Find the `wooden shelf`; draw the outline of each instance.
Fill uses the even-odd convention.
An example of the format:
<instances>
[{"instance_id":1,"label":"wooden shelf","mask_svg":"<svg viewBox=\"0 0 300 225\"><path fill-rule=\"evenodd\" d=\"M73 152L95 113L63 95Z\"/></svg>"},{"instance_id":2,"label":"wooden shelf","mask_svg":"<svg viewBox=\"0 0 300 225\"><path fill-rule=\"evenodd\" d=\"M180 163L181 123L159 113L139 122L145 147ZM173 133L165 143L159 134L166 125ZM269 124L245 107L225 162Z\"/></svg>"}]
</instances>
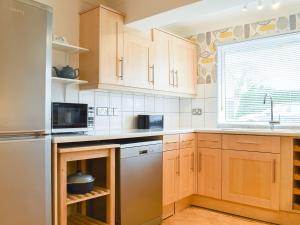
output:
<instances>
[{"instance_id":1,"label":"wooden shelf","mask_svg":"<svg viewBox=\"0 0 300 225\"><path fill-rule=\"evenodd\" d=\"M108 224L97 220L90 217L84 216L85 215L76 214L78 215L69 216L68 219L68 225L108 225Z\"/></svg>"},{"instance_id":2,"label":"wooden shelf","mask_svg":"<svg viewBox=\"0 0 300 225\"><path fill-rule=\"evenodd\" d=\"M300 181L300 175L298 174L294 174L294 180Z\"/></svg>"},{"instance_id":3,"label":"wooden shelf","mask_svg":"<svg viewBox=\"0 0 300 225\"><path fill-rule=\"evenodd\" d=\"M81 84L84 84L89 83L87 81L75 79L60 78L58 77L52 77L52 80L58 82L60 82L66 84L79 84L77 85Z\"/></svg>"},{"instance_id":4,"label":"wooden shelf","mask_svg":"<svg viewBox=\"0 0 300 225\"><path fill-rule=\"evenodd\" d=\"M296 145L294 145L294 151L296 152L300 152L300 146Z\"/></svg>"},{"instance_id":5,"label":"wooden shelf","mask_svg":"<svg viewBox=\"0 0 300 225\"><path fill-rule=\"evenodd\" d=\"M294 166L300 166L300 160L294 160Z\"/></svg>"},{"instance_id":6,"label":"wooden shelf","mask_svg":"<svg viewBox=\"0 0 300 225\"><path fill-rule=\"evenodd\" d=\"M68 205L84 201L100 197L105 196L110 194L110 191L107 189L99 187L94 187L94 190L88 193L84 194L68 194L67 197L67 205Z\"/></svg>"},{"instance_id":7,"label":"wooden shelf","mask_svg":"<svg viewBox=\"0 0 300 225\"><path fill-rule=\"evenodd\" d=\"M293 194L296 195L300 195L300 188L295 187L293 190Z\"/></svg>"},{"instance_id":8,"label":"wooden shelf","mask_svg":"<svg viewBox=\"0 0 300 225\"><path fill-rule=\"evenodd\" d=\"M52 44L53 49L54 49L65 52L66 53L72 54L81 53L85 53L89 51L88 49L77 46L71 45L64 43L57 42L53 41Z\"/></svg>"},{"instance_id":9,"label":"wooden shelf","mask_svg":"<svg viewBox=\"0 0 300 225\"><path fill-rule=\"evenodd\" d=\"M300 210L300 204L294 203L293 205L293 209L296 210Z\"/></svg>"}]
</instances>

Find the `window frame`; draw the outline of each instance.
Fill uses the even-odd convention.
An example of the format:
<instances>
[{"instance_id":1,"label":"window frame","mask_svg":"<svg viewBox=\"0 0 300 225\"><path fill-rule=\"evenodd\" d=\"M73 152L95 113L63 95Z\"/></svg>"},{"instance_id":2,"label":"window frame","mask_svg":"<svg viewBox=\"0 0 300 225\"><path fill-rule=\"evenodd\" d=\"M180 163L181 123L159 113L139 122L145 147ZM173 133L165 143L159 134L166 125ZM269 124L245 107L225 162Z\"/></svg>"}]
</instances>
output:
<instances>
[{"instance_id":1,"label":"window frame","mask_svg":"<svg viewBox=\"0 0 300 225\"><path fill-rule=\"evenodd\" d=\"M224 62L223 57L225 56L219 54L219 47L235 44L246 42L251 42L249 41L264 39L281 36L296 34L300 35L300 31L289 31L273 34L265 35L257 37L251 37L246 39L240 40L234 40L222 42L216 44L216 63L215 65L217 73L217 79L216 83L217 87L217 127L222 128L249 128L256 129L254 128L261 129L270 128L270 123L262 121L260 122L244 122L238 121L234 122L225 120L225 109L223 112L222 108L224 104L225 98L222 97L225 95L225 82L223 82L223 74ZM300 129L300 123L290 123L281 123L275 126L280 129ZM271 104L268 99L267 104ZM262 103L263 105L263 98ZM270 108L271 111L271 105Z\"/></svg>"}]
</instances>

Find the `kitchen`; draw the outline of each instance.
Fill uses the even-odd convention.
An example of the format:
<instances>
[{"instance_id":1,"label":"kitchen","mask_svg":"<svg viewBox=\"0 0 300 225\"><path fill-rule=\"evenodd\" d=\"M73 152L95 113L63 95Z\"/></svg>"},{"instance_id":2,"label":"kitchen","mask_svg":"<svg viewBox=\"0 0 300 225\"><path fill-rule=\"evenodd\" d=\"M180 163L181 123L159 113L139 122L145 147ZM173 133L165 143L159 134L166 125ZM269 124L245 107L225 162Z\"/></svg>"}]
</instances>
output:
<instances>
[{"instance_id":1,"label":"kitchen","mask_svg":"<svg viewBox=\"0 0 300 225\"><path fill-rule=\"evenodd\" d=\"M300 224L300 151L298 62L300 44L300 1L261 0L200 1L192 0L157 2L148 5L146 1L50 0L5 0L0 3L0 22L2 29L0 54L2 73L0 80L0 168L2 172L0 218L0 225L33 224L51 225L114 224L122 225L191 224Z\"/></svg>"}]
</instances>

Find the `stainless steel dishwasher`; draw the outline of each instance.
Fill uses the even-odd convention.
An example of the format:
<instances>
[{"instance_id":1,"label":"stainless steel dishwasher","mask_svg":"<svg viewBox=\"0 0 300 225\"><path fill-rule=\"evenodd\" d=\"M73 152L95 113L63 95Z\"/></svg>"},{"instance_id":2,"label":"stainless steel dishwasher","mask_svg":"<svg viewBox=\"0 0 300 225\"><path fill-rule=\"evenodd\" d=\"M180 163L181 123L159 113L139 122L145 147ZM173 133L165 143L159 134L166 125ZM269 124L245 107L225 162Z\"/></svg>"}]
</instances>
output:
<instances>
[{"instance_id":1,"label":"stainless steel dishwasher","mask_svg":"<svg viewBox=\"0 0 300 225\"><path fill-rule=\"evenodd\" d=\"M116 225L157 225L161 224L162 210L162 141L146 141L148 142L129 143L121 144L120 151L117 152L116 175Z\"/></svg>"}]
</instances>

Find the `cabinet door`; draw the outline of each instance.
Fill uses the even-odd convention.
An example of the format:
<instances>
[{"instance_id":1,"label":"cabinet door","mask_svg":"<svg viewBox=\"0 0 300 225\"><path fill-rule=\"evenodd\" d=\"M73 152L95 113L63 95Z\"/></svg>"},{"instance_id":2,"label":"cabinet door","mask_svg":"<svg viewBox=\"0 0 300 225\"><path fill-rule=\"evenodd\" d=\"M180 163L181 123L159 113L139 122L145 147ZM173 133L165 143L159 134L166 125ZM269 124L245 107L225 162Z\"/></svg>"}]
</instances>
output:
<instances>
[{"instance_id":1,"label":"cabinet door","mask_svg":"<svg viewBox=\"0 0 300 225\"><path fill-rule=\"evenodd\" d=\"M180 158L179 179L179 199L181 199L189 196L193 194L194 194L195 186L195 170L196 172L195 165L195 152L193 148L183 148L185 149L180 149Z\"/></svg>"},{"instance_id":2,"label":"cabinet door","mask_svg":"<svg viewBox=\"0 0 300 225\"><path fill-rule=\"evenodd\" d=\"M198 194L201 195L219 199L221 198L221 149L199 148L198 149Z\"/></svg>"},{"instance_id":3,"label":"cabinet door","mask_svg":"<svg viewBox=\"0 0 300 225\"><path fill-rule=\"evenodd\" d=\"M164 91L174 91L174 71L171 67L173 64L173 60L171 56L171 36L161 31L153 29L154 53L154 89Z\"/></svg>"},{"instance_id":4,"label":"cabinet door","mask_svg":"<svg viewBox=\"0 0 300 225\"><path fill-rule=\"evenodd\" d=\"M222 153L222 199L265 208L277 210L279 209L279 190L280 168L280 154L262 153L241 151L223 150Z\"/></svg>"},{"instance_id":5,"label":"cabinet door","mask_svg":"<svg viewBox=\"0 0 300 225\"><path fill-rule=\"evenodd\" d=\"M179 150L175 150L171 151L167 151L163 153L163 206L173 203L177 200L178 196L179 180Z\"/></svg>"},{"instance_id":6,"label":"cabinet door","mask_svg":"<svg viewBox=\"0 0 300 225\"><path fill-rule=\"evenodd\" d=\"M174 60L175 80L175 86L178 90L178 92L189 94L196 94L196 88L197 66L197 57L196 53L197 49L196 45L187 41L174 37L172 40L173 56Z\"/></svg>"},{"instance_id":7,"label":"cabinet door","mask_svg":"<svg viewBox=\"0 0 300 225\"><path fill-rule=\"evenodd\" d=\"M124 68L123 45L123 30L124 18L120 15L106 9L100 7L100 70L100 83L117 85L123 83Z\"/></svg>"},{"instance_id":8,"label":"cabinet door","mask_svg":"<svg viewBox=\"0 0 300 225\"><path fill-rule=\"evenodd\" d=\"M151 41L145 38L133 33L125 33L124 36L124 85L126 86L140 88L152 89L154 80L153 73L154 72L150 61L151 47Z\"/></svg>"}]
</instances>

